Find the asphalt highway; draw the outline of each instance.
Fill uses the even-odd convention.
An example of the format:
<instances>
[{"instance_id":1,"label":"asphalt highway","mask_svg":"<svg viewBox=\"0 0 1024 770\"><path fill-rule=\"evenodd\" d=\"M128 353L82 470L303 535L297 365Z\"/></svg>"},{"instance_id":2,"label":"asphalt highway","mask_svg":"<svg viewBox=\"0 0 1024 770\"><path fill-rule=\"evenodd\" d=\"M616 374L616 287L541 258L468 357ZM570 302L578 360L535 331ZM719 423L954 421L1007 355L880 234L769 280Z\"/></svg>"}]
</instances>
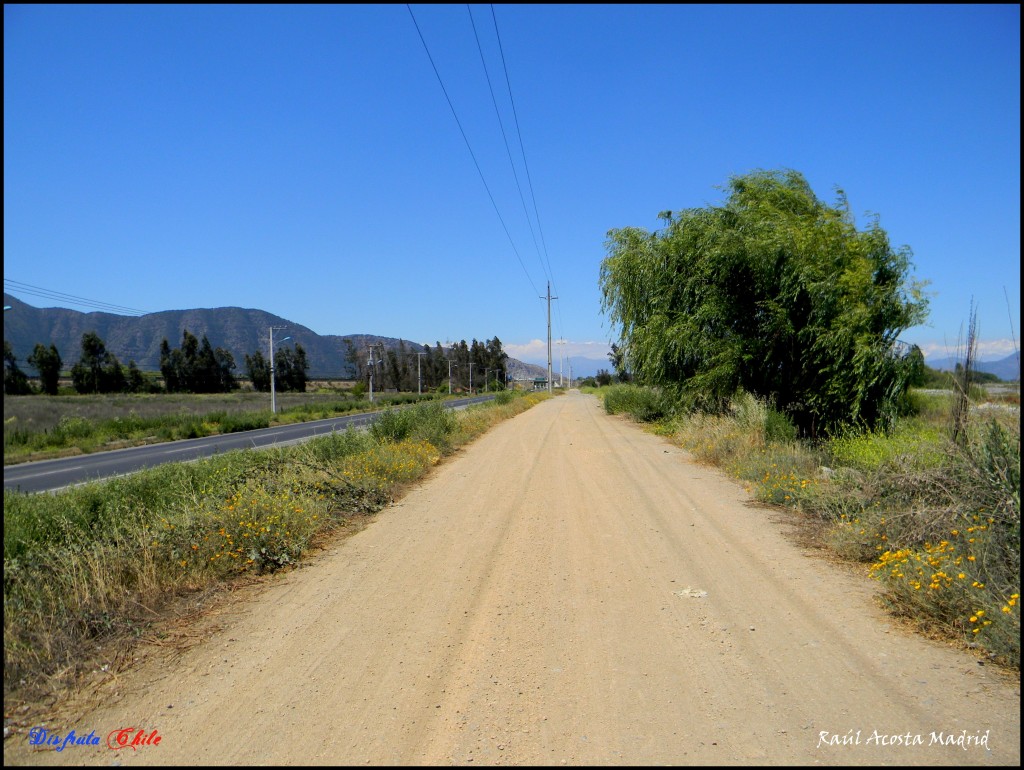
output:
<instances>
[{"instance_id":1,"label":"asphalt highway","mask_svg":"<svg viewBox=\"0 0 1024 770\"><path fill-rule=\"evenodd\" d=\"M4 466L4 488L26 492L52 491L72 485L130 473L165 463L189 461L233 450L261 448L294 444L337 431L368 426L383 412L377 411L241 432L108 451L59 459ZM444 403L449 408L458 408L492 399L493 395L450 400Z\"/></svg>"}]
</instances>

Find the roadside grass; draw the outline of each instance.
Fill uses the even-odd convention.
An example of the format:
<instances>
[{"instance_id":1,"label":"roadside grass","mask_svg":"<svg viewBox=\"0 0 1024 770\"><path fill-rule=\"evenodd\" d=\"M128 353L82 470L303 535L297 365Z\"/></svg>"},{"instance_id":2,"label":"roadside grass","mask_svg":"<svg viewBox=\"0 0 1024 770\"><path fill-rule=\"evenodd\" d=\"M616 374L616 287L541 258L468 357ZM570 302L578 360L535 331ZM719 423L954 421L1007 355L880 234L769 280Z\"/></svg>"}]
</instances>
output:
<instances>
[{"instance_id":1,"label":"roadside grass","mask_svg":"<svg viewBox=\"0 0 1024 770\"><path fill-rule=\"evenodd\" d=\"M883 586L883 601L892 613L910 620L926 632L983 651L991 659L1019 671L1020 661L1020 432L1019 394L1002 394L996 399L972 404L967 440L959 446L950 439L951 394L912 392L915 414L899 419L891 432L850 432L815 443L798 440L785 418L747 394L739 395L725 414L708 414L662 409L667 416L646 425L690 452L697 461L721 468L744 482L754 498L763 503L788 508L806 517L808 532L821 532L819 544L841 558L860 563ZM623 411L646 423L652 394L623 395L623 385L598 390L610 412L623 403L639 405Z\"/></svg>"},{"instance_id":2,"label":"roadside grass","mask_svg":"<svg viewBox=\"0 0 1024 770\"><path fill-rule=\"evenodd\" d=\"M436 401L385 413L381 430L336 432L295 446L255 451L236 451L189 463L170 464L102 482L89 483L49 495L4 491L4 698L33 699L57 692L92 664L97 644L138 638L177 598L229 585L237 578L274 572L295 563L327 535L384 507L443 458L501 421L516 415L546 398L546 394L510 395L452 413Z\"/></svg>"},{"instance_id":3,"label":"roadside grass","mask_svg":"<svg viewBox=\"0 0 1024 770\"><path fill-rule=\"evenodd\" d=\"M30 396L6 397L4 401L4 464L10 464L99 451L106 449L202 437L332 417L358 411L367 411L433 400L434 395L392 394L379 397L374 403L337 393L300 394L284 393L277 397L279 409L275 416L270 410L266 393L236 393L219 395L156 394L105 396Z\"/></svg>"}]
</instances>

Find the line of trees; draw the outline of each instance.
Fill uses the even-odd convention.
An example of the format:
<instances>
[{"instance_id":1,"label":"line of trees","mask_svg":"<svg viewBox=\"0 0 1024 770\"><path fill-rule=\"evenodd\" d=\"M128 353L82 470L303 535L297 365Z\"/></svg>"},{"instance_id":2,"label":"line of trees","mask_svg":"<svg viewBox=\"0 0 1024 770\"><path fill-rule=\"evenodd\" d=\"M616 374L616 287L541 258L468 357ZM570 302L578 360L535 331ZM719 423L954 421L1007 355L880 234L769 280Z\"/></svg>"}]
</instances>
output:
<instances>
[{"instance_id":1,"label":"line of trees","mask_svg":"<svg viewBox=\"0 0 1024 770\"><path fill-rule=\"evenodd\" d=\"M80 393L147 392L154 386L137 367L134 361L130 361L127 367L122 366L114 354L107 350L103 341L95 332L88 332L82 337L80 359L70 368L73 387ZM55 345L45 346L38 342L26 361L39 372L39 393L57 395L62 363L61 357ZM34 393L28 377L19 367L11 345L6 339L4 345L4 395L24 395Z\"/></svg>"},{"instance_id":2,"label":"line of trees","mask_svg":"<svg viewBox=\"0 0 1024 770\"><path fill-rule=\"evenodd\" d=\"M487 388L492 390L505 387L508 355L504 352L500 338L496 337L482 342L474 339L468 345L464 339L445 348L439 341L433 346L409 346L402 339L395 348L383 350L376 346L372 349L358 349L350 339L343 340L346 360L354 379L367 383L372 370L375 389L413 392L419 390L448 390L450 370L452 390L469 390L471 379L473 391Z\"/></svg>"},{"instance_id":3,"label":"line of trees","mask_svg":"<svg viewBox=\"0 0 1024 770\"><path fill-rule=\"evenodd\" d=\"M414 392L418 389L448 391L450 373L452 390L460 391L505 388L508 358L499 337L486 340L459 341L444 348L439 341L434 347L408 344L402 339L395 348L374 347L374 351L357 349L350 339L344 339L351 376L365 384L372 370L375 389ZM172 349L166 337L160 345L160 371L163 381L162 388L153 373L143 374L132 359L125 367L94 331L82 336L80 358L70 369L73 387L79 393L153 392L184 393L216 393L229 392L239 387L233 355L224 348L212 346L206 335L200 339L185 329L180 346ZM306 351L299 343L292 348L282 347L274 353L274 386L276 391L305 392L309 366ZM56 346L37 344L26 362L39 373L39 393L56 395L63 364ZM27 375L19 368L9 341L4 342L4 393L12 395L35 393ZM270 363L260 350L244 358L246 373L255 391L270 391Z\"/></svg>"},{"instance_id":4,"label":"line of trees","mask_svg":"<svg viewBox=\"0 0 1024 770\"><path fill-rule=\"evenodd\" d=\"M183 333L182 346L172 350L166 338L162 341L160 349L160 368L167 392L214 393L229 392L239 386L233 374L235 363L232 354L223 348L213 348L205 334L200 341L186 329Z\"/></svg>"},{"instance_id":5,"label":"line of trees","mask_svg":"<svg viewBox=\"0 0 1024 770\"><path fill-rule=\"evenodd\" d=\"M305 349L297 342L294 349L282 348L275 352L273 371L275 391L280 392L286 391L305 392L307 380L308 363ZM258 351L251 356L245 355L245 364L249 378L255 391L270 392L271 369L269 360Z\"/></svg>"},{"instance_id":6,"label":"line of trees","mask_svg":"<svg viewBox=\"0 0 1024 770\"><path fill-rule=\"evenodd\" d=\"M70 369L73 389L82 394L127 392L212 393L229 392L240 387L234 372L236 366L232 354L221 347L213 348L205 334L200 340L185 329L180 347L171 349L166 337L160 346L160 370L164 383L162 388L154 376L141 373L133 359L124 367L95 331L82 334L80 358ZM275 354L275 389L305 391L309 366L304 348L296 343L294 350L285 348ZM39 392L56 396L63 363L56 346L37 343L26 362L39 373ZM4 341L4 395L27 395L35 392L26 374L20 368L9 341ZM269 365L258 351L253 357L246 356L247 369L255 389L269 391Z\"/></svg>"}]
</instances>

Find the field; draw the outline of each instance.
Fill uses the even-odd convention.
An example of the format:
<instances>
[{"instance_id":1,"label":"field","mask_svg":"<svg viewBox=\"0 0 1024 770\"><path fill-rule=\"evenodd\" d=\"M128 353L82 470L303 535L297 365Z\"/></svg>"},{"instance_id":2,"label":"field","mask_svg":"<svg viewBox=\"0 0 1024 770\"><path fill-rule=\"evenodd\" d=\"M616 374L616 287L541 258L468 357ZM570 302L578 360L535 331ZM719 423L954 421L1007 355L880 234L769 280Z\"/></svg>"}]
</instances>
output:
<instances>
[{"instance_id":1,"label":"field","mask_svg":"<svg viewBox=\"0 0 1024 770\"><path fill-rule=\"evenodd\" d=\"M410 393L377 395L372 405L366 398L352 395L346 388L302 393L287 392L276 394L277 415L270 413L270 394L244 391L227 394L148 394L28 396L6 396L4 400L4 463L9 464L138 445L267 427L271 425L320 419L351 412L415 402L435 397Z\"/></svg>"},{"instance_id":2,"label":"field","mask_svg":"<svg viewBox=\"0 0 1024 770\"><path fill-rule=\"evenodd\" d=\"M4 417L5 427L14 418L18 426L33 431L52 430L63 417L81 418L96 421L125 417L133 413L145 418L152 418L186 413L199 415L221 411L229 413L270 411L270 394L251 391L225 394L141 394L30 396L4 396ZM345 399L346 395L328 391L300 393L287 392L275 394L278 411L302 405L327 404Z\"/></svg>"}]
</instances>

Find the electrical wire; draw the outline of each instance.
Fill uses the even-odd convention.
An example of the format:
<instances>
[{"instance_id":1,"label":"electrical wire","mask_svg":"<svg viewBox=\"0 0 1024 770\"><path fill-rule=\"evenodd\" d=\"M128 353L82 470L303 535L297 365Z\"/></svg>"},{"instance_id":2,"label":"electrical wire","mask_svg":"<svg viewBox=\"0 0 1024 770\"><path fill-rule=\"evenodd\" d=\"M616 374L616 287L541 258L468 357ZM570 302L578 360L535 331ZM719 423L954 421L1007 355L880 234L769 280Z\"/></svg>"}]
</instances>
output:
<instances>
[{"instance_id":1,"label":"electrical wire","mask_svg":"<svg viewBox=\"0 0 1024 770\"><path fill-rule=\"evenodd\" d=\"M534 291L538 291L517 249L503 217L502 217L473 150L442 80L424 37L420 29L410 5L406 4L415 27L455 120L490 200L507 236L518 261Z\"/></svg>"},{"instance_id":2,"label":"electrical wire","mask_svg":"<svg viewBox=\"0 0 1024 770\"><path fill-rule=\"evenodd\" d=\"M546 278L550 281L552 277L541 256L540 249L523 193L518 174L512 156L504 126L498 106L480 40L470 6L468 3L467 8L485 76L506 150L507 155L532 238L541 266Z\"/></svg>"},{"instance_id":3,"label":"electrical wire","mask_svg":"<svg viewBox=\"0 0 1024 770\"><path fill-rule=\"evenodd\" d=\"M58 301L106 312L124 315L145 315L151 311L147 311L85 298L4 278L5 290Z\"/></svg>"},{"instance_id":4,"label":"electrical wire","mask_svg":"<svg viewBox=\"0 0 1024 770\"><path fill-rule=\"evenodd\" d=\"M528 163L525 152L520 125L514 99L512 93L508 71L493 4L490 5L491 12L500 53L510 102L512 109L522 156L534 209L534 215L536 219L547 264L547 273L554 285L553 271L551 270L550 259L544 237L540 218Z\"/></svg>"},{"instance_id":5,"label":"electrical wire","mask_svg":"<svg viewBox=\"0 0 1024 770\"><path fill-rule=\"evenodd\" d=\"M495 12L494 5L490 4L491 14L502 62L509 99L511 105L524 166L526 174L538 230L540 235L544 256L547 261L547 274L552 284L552 288L557 294L557 287L551 267L550 258L544 236L528 163L520 125L514 99L512 92L508 70ZM560 327L564 328L561 315L561 307L559 303L556 307Z\"/></svg>"}]
</instances>

